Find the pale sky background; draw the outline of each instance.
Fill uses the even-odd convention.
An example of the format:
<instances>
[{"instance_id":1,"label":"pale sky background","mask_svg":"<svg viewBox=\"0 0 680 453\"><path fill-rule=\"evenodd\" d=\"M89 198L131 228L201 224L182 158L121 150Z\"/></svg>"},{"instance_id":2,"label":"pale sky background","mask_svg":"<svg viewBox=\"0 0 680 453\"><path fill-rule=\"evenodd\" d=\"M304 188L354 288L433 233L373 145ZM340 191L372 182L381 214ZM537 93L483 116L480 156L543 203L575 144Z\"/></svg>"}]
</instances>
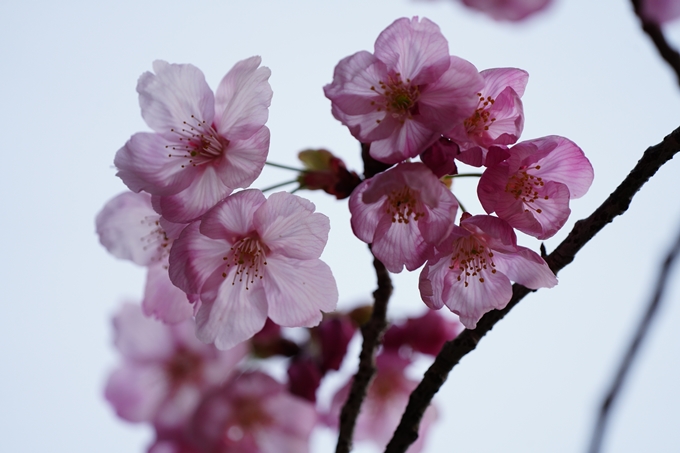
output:
<instances>
[{"instance_id":1,"label":"pale sky background","mask_svg":"<svg viewBox=\"0 0 680 453\"><path fill-rule=\"evenodd\" d=\"M0 448L3 452L142 453L152 438L151 430L119 421L101 395L106 376L117 363L109 320L122 301L141 298L145 270L107 255L94 234L94 217L108 199L125 190L112 165L114 154L134 132L148 130L140 115L135 88L137 79L157 59L199 66L213 89L235 62L257 54L272 71L273 100L268 124L272 133L270 160L296 166L296 152L309 147L326 147L344 158L350 168L361 170L357 143L333 116L322 90L340 59L362 49L371 51L378 33L398 17L420 15L436 21L449 41L451 53L467 59L481 69L511 66L526 69L531 74L524 100L526 119L523 140L558 133L581 145L595 168L595 182L586 197L573 202L569 225L545 244L549 252L565 237L574 221L591 213L627 174L646 148L680 125L679 92L674 77L640 29L627 0L557 0L550 10L521 25L500 24L449 1L366 0L138 1L7 1L1 4L0 54L3 64L0 88L0 113L8 152L1 187L0 281L5 294L4 313L0 318ZM441 415L428 440L426 452L585 452L597 408L632 331L647 302L663 254L680 227L679 158L667 164L635 198L628 213L604 229L559 276L559 286L529 295L456 367L435 400ZM604 452L680 452L680 292L677 269L658 321L616 409ZM331 218L332 232L324 257L334 271L340 290L340 308L348 308L369 299L375 280L366 246L351 235L346 204L323 194L300 192ZM388 312L390 318L423 312L415 273L395 276L396 290ZM461 181L455 191L470 210L478 212L474 181ZM262 188L294 176L268 167L255 185ZM312 453L333 450L333 434L321 430L313 439ZM673 41L680 46L680 24L668 27ZM538 241L523 237L523 244L538 250Z\"/></svg>"}]
</instances>

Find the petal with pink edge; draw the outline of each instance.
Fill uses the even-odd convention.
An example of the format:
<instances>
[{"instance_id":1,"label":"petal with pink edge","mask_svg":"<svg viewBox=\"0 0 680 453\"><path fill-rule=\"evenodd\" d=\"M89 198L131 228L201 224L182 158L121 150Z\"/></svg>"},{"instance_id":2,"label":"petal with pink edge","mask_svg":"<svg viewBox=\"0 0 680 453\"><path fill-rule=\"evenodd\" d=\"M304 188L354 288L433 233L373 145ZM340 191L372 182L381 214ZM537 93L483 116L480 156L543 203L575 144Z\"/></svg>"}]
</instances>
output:
<instances>
[{"instance_id":1,"label":"petal with pink edge","mask_svg":"<svg viewBox=\"0 0 680 453\"><path fill-rule=\"evenodd\" d=\"M433 247L424 240L416 221L411 221L407 223L399 223L393 222L391 217L383 215L377 225L371 250L376 257L381 261L390 272L400 273L405 265L407 270L412 271L423 265L428 258Z\"/></svg>"},{"instance_id":2,"label":"petal with pink edge","mask_svg":"<svg viewBox=\"0 0 680 453\"><path fill-rule=\"evenodd\" d=\"M553 288L558 282L556 277L547 264L538 254L524 247L518 247L518 251L513 254L498 253L493 256L498 270L506 275L513 281L531 289L546 288Z\"/></svg>"},{"instance_id":3,"label":"petal with pink edge","mask_svg":"<svg viewBox=\"0 0 680 453\"><path fill-rule=\"evenodd\" d=\"M170 280L167 268L165 263L160 263L149 267L147 277L142 305L142 310L146 316L153 317L167 324L175 324L190 319L193 315L194 308L192 304L188 301L187 296L184 292L172 284Z\"/></svg>"},{"instance_id":4,"label":"petal with pink edge","mask_svg":"<svg viewBox=\"0 0 680 453\"><path fill-rule=\"evenodd\" d=\"M137 304L125 303L113 319L114 331L114 344L125 358L141 362L162 360L172 355L174 351L171 333L162 323L145 317Z\"/></svg>"},{"instance_id":5,"label":"petal with pink edge","mask_svg":"<svg viewBox=\"0 0 680 453\"><path fill-rule=\"evenodd\" d=\"M535 163L541 167L535 174L542 177L546 180L551 180L565 184L569 189L571 198L579 198L587 192L594 178L594 174L592 166L581 149L573 142L566 138L558 136L550 136L529 141L538 147L539 151L551 142L550 146L554 146L553 150L542 157Z\"/></svg>"},{"instance_id":6,"label":"petal with pink edge","mask_svg":"<svg viewBox=\"0 0 680 453\"><path fill-rule=\"evenodd\" d=\"M329 312L335 310L338 299L338 292L335 280L329 267L322 260L296 260L281 256L267 257L268 263L263 281L269 305L269 317L277 324L287 327L310 327L318 325L322 318L322 312Z\"/></svg>"},{"instance_id":7,"label":"petal with pink edge","mask_svg":"<svg viewBox=\"0 0 680 453\"><path fill-rule=\"evenodd\" d=\"M185 121L190 122L193 116L197 119L211 124L214 116L214 96L206 81L202 72L194 66L189 64L169 64L164 61L158 60L153 63L153 68L156 74L149 72L143 73L138 82L137 88L142 115L148 125L158 133L171 133L171 129L181 127Z\"/></svg>"},{"instance_id":8,"label":"petal with pink edge","mask_svg":"<svg viewBox=\"0 0 680 453\"><path fill-rule=\"evenodd\" d=\"M270 130L265 126L258 130L249 137L243 140L236 140L231 142L217 166L218 175L225 186L233 188L244 188L249 186L260 174L265 164L269 149L270 141Z\"/></svg>"},{"instance_id":9,"label":"petal with pink edge","mask_svg":"<svg viewBox=\"0 0 680 453\"><path fill-rule=\"evenodd\" d=\"M498 95L509 86L519 97L523 96L528 81L529 75L526 71L516 68L493 68L479 72L484 79L485 85L483 92L484 96L489 96L495 99Z\"/></svg>"},{"instance_id":10,"label":"petal with pink edge","mask_svg":"<svg viewBox=\"0 0 680 453\"><path fill-rule=\"evenodd\" d=\"M272 95L272 90L268 81L271 74L270 68L264 67L259 67L262 57L254 56L247 59L240 61L224 76L217 89L215 97L215 106L217 114L215 121L218 131L230 140L245 140L264 126L268 118L268 109L271 103Z\"/></svg>"},{"instance_id":11,"label":"petal with pink edge","mask_svg":"<svg viewBox=\"0 0 680 453\"><path fill-rule=\"evenodd\" d=\"M210 238L215 239L222 239L227 241L231 245L250 233L255 229L253 221L255 214L260 207L265 203L266 199L262 192L256 189L247 189L231 195L208 212L202 217L200 227L201 233Z\"/></svg>"},{"instance_id":12,"label":"petal with pink edge","mask_svg":"<svg viewBox=\"0 0 680 453\"><path fill-rule=\"evenodd\" d=\"M111 403L119 417L132 422L151 422L160 405L168 394L169 387L164 370L159 366L140 366L129 364L112 372L108 379L104 392L105 398Z\"/></svg>"}]
</instances>

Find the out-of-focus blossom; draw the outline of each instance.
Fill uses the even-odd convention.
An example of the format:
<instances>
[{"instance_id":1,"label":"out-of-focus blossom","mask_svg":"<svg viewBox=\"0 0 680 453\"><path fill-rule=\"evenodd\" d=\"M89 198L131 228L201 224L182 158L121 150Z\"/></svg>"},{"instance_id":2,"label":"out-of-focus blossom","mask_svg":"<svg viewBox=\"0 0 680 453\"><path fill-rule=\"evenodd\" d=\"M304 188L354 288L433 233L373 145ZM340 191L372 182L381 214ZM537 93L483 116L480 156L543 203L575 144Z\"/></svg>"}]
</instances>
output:
<instances>
[{"instance_id":1,"label":"out-of-focus blossom","mask_svg":"<svg viewBox=\"0 0 680 453\"><path fill-rule=\"evenodd\" d=\"M433 310L427 310L424 315L416 318L409 318L403 323L390 326L383 337L383 346L386 350L410 354L413 351L434 356L438 354L445 342L454 339L463 328L459 322L445 318L440 312Z\"/></svg>"},{"instance_id":2,"label":"out-of-focus blossom","mask_svg":"<svg viewBox=\"0 0 680 453\"><path fill-rule=\"evenodd\" d=\"M301 174L298 179L301 188L309 190L322 190L334 196L338 199L343 199L349 197L352 192L361 182L361 178L354 172L348 171L343 161L325 149L309 150L301 151L298 156L305 166L306 171Z\"/></svg>"},{"instance_id":3,"label":"out-of-focus blossom","mask_svg":"<svg viewBox=\"0 0 680 453\"><path fill-rule=\"evenodd\" d=\"M419 383L406 377L405 370L410 362L402 357L392 353L383 353L376 358L377 373L369 388L357 420L353 440L360 441L364 440L373 442L382 452L386 446L394 432L408 403L410 394ZM407 453L418 453L423 449L429 428L436 419L437 414L435 406L431 405L425 411L419 427L418 438L408 449ZM325 421L329 426L337 428L341 408L347 399L351 386L351 380L336 393L332 400L330 411Z\"/></svg>"},{"instance_id":4,"label":"out-of-focus blossom","mask_svg":"<svg viewBox=\"0 0 680 453\"><path fill-rule=\"evenodd\" d=\"M324 87L325 94L332 101L332 114L350 129L350 133L363 143L371 143L370 154L376 160L387 163L396 163L418 155L438 139L445 132L471 115L477 104L476 94L483 86L482 78L472 64L465 60L449 55L448 44L437 25L427 19L398 19L381 33L375 43L375 54L361 51L340 61L335 69L333 82Z\"/></svg>"},{"instance_id":5,"label":"out-of-focus blossom","mask_svg":"<svg viewBox=\"0 0 680 453\"><path fill-rule=\"evenodd\" d=\"M672 21L680 17L680 0L641 0L641 14L644 19L654 23L661 24Z\"/></svg>"},{"instance_id":6,"label":"out-of-focus blossom","mask_svg":"<svg viewBox=\"0 0 680 453\"><path fill-rule=\"evenodd\" d=\"M250 372L234 377L217 390L206 396L196 412L190 426L191 437L201 453L304 453L309 451L309 437L317 421L317 413L312 403L286 393L285 386L264 373L258 372Z\"/></svg>"},{"instance_id":7,"label":"out-of-focus blossom","mask_svg":"<svg viewBox=\"0 0 680 453\"><path fill-rule=\"evenodd\" d=\"M276 324L268 318L263 328L251 338L250 343L252 352L255 357L263 359L278 355L289 357L297 354L300 348L296 343L283 337L280 326Z\"/></svg>"},{"instance_id":8,"label":"out-of-focus blossom","mask_svg":"<svg viewBox=\"0 0 680 453\"><path fill-rule=\"evenodd\" d=\"M197 340L194 333L194 323L190 320L170 326L145 317L136 304L125 304L114 318L115 337L113 341L123 357L123 364L111 373L106 385L105 396L121 418L133 422L150 422L163 429L176 428L185 423L196 408L205 392L218 386L228 377L247 352L245 345L225 352L216 349Z\"/></svg>"},{"instance_id":9,"label":"out-of-focus blossom","mask_svg":"<svg viewBox=\"0 0 680 453\"><path fill-rule=\"evenodd\" d=\"M498 218L485 215L471 216L465 212L461 218L460 227L455 226L448 237L437 248L437 253L426 265L421 272L419 286L422 299L430 308L439 309L445 305L460 317L462 324L469 329L474 329L480 318L488 311L505 308L512 295L511 280L532 289L556 286L557 279L544 260L533 251L517 245L515 232L506 222Z\"/></svg>"},{"instance_id":10,"label":"out-of-focus blossom","mask_svg":"<svg viewBox=\"0 0 680 453\"><path fill-rule=\"evenodd\" d=\"M495 149L490 153L494 154L480 180L478 187L478 195L484 209L489 213L494 212L516 229L540 239L545 239L554 235L565 223L570 213L569 199L584 196L593 181L593 168L581 149L567 138L556 136L549 136L520 143L507 150Z\"/></svg>"},{"instance_id":11,"label":"out-of-focus blossom","mask_svg":"<svg viewBox=\"0 0 680 453\"><path fill-rule=\"evenodd\" d=\"M404 266L410 271L417 269L428 259L433 247L446 236L452 227L458 206L456 198L424 164L407 162L398 165L365 181L355 190L350 198L349 207L352 215L351 224L355 235L363 241L372 245L372 252L383 263L390 272L398 273L402 271Z\"/></svg>"},{"instance_id":12,"label":"out-of-focus blossom","mask_svg":"<svg viewBox=\"0 0 680 453\"><path fill-rule=\"evenodd\" d=\"M322 320L322 312L334 311L338 297L337 287L330 268L319 259L327 240L330 225L327 217L314 211L314 205L307 200L284 192L275 193L267 200L260 190L250 189L233 194L204 215L200 222L191 223L175 242L170 255L170 274L172 282L189 294L199 294L202 304L196 316L197 336L204 342L214 342L219 349L226 349L250 338L263 327L268 316L277 324L287 327L312 327Z\"/></svg>"},{"instance_id":13,"label":"out-of-focus blossom","mask_svg":"<svg viewBox=\"0 0 680 453\"><path fill-rule=\"evenodd\" d=\"M497 20L518 21L525 19L542 10L552 3L552 0L462 0L465 5L471 8L482 12Z\"/></svg>"},{"instance_id":14,"label":"out-of-focus blossom","mask_svg":"<svg viewBox=\"0 0 680 453\"><path fill-rule=\"evenodd\" d=\"M289 384L288 388L291 394L298 396L313 403L316 403L316 392L321 382L323 375L316 361L311 357L298 357L291 360L287 371L289 380Z\"/></svg>"},{"instance_id":15,"label":"out-of-focus blossom","mask_svg":"<svg viewBox=\"0 0 680 453\"><path fill-rule=\"evenodd\" d=\"M270 70L260 66L261 57L251 57L236 64L222 80L214 96L201 71L192 65L169 64L163 61L155 61L153 65L155 73L147 72L140 77L137 88L143 118L156 133L136 133L116 154L115 163L119 176L133 192L144 191L154 195L154 208L168 220L180 223L187 223L197 218L237 188L249 186L261 172L269 149L269 131L265 126L272 94L268 81Z\"/></svg>"},{"instance_id":16,"label":"out-of-focus blossom","mask_svg":"<svg viewBox=\"0 0 680 453\"><path fill-rule=\"evenodd\" d=\"M485 84L484 88L477 93L479 100L477 108L472 115L445 134L449 138L460 146L460 154L456 156L458 160L477 167L484 165L487 151L493 145L509 145L515 143L521 135L524 122L523 108L521 100L528 80L528 74L521 69L509 68L495 68L481 71Z\"/></svg>"},{"instance_id":17,"label":"out-of-focus blossom","mask_svg":"<svg viewBox=\"0 0 680 453\"><path fill-rule=\"evenodd\" d=\"M145 315L154 317L166 323L178 323L193 316L194 307L187 299L187 295L171 283L168 274L168 262L169 252L173 242L179 235L185 225L172 223L165 220L152 209L151 196L145 193L125 192L115 197L105 205L96 218L96 229L101 243L109 252L118 258L129 260L148 269L142 308Z\"/></svg>"}]
</instances>

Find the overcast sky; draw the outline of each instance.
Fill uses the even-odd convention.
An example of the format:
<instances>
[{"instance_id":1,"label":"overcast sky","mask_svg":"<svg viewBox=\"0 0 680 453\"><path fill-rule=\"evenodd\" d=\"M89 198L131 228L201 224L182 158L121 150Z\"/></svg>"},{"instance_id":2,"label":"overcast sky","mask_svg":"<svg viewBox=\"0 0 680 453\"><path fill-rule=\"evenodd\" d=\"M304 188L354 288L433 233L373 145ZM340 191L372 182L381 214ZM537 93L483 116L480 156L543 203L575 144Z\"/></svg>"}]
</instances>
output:
<instances>
[{"instance_id":1,"label":"overcast sky","mask_svg":"<svg viewBox=\"0 0 680 453\"><path fill-rule=\"evenodd\" d=\"M321 87L330 82L337 61L359 50L371 50L378 33L398 17L420 15L439 23L452 52L482 69L513 66L527 70L531 77L523 100L526 116L523 140L553 134L564 135L580 145L595 167L595 180L588 195L573 202L570 223L545 245L550 252L566 235L575 221L593 211L628 173L645 149L680 125L679 91L673 76L641 31L626 0L557 0L550 10L521 25L496 23L451 1L353 0L156 1L77 2L68 0L1 3L0 54L3 64L0 100L6 155L1 186L0 281L5 294L4 315L0 317L0 421L3 452L135 453L144 451L152 436L148 429L119 421L101 395L106 376L119 359L112 347L111 316L123 300L140 300L145 270L107 255L94 234L94 217L105 202L125 189L112 166L114 154L134 132L148 130L139 113L135 81L157 59L199 66L213 88L236 61L258 54L272 71L273 100L268 124L272 134L270 160L296 166L296 152L309 147L326 147L342 157L352 169L361 170L357 143L332 114ZM635 198L628 213L605 228L559 276L559 286L529 295L456 367L435 401L441 416L428 441L427 452L585 452L599 400L650 294L662 256L680 227L678 192L679 159L669 162ZM680 289L674 281L654 329L616 411L605 452L680 452ZM367 247L351 235L347 205L323 194L300 192L331 218L332 232L324 257L333 270L340 288L340 309L368 301L375 282ZM395 276L396 290L387 315L392 319L422 312L416 273ZM456 193L469 209L479 213L474 181L456 181ZM267 168L255 186L262 188L293 177L288 172ZM332 451L333 434L322 430L313 438L313 453ZM674 42L680 46L680 25L668 28ZM537 250L539 242L523 236L522 244Z\"/></svg>"}]
</instances>

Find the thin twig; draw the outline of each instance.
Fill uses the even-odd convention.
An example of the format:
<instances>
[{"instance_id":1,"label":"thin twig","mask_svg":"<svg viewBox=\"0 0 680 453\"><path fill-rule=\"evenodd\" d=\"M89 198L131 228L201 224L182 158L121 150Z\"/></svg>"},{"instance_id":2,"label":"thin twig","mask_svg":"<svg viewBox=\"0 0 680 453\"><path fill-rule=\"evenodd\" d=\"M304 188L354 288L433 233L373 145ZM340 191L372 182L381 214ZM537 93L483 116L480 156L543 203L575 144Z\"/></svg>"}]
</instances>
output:
<instances>
[{"instance_id":1,"label":"thin twig","mask_svg":"<svg viewBox=\"0 0 680 453\"><path fill-rule=\"evenodd\" d=\"M393 289L389 274L383 263L374 257L373 264L377 275L378 287L374 292L374 304L370 320L361 328L363 339L359 368L353 380L350 392L341 412L340 419L340 425L336 453L347 453L351 451L354 428L361 408L362 403L366 396L368 388L376 372L375 353L387 324L386 319L387 304Z\"/></svg>"},{"instance_id":2,"label":"thin twig","mask_svg":"<svg viewBox=\"0 0 680 453\"><path fill-rule=\"evenodd\" d=\"M276 184L261 190L263 192L264 192L288 185L291 184L300 182L296 179L294 180L292 180Z\"/></svg>"},{"instance_id":3,"label":"thin twig","mask_svg":"<svg viewBox=\"0 0 680 453\"><path fill-rule=\"evenodd\" d=\"M645 315L641 320L626 353L621 362L617 373L608 392L603 400L591 440L589 453L599 453L604 435L608 424L612 406L619 395L631 367L642 343L649 331L652 322L657 312L664 294L672 266L677 256L680 252L680 234L663 262L654 293L648 305Z\"/></svg>"},{"instance_id":4,"label":"thin twig","mask_svg":"<svg viewBox=\"0 0 680 453\"><path fill-rule=\"evenodd\" d=\"M454 366L468 353L474 350L480 339L523 298L532 290L514 283L512 298L504 310L494 310L484 315L474 330L465 330L455 339L444 344L441 350L417 387L411 395L406 409L396 430L385 451L387 453L402 453L418 438L418 428L424 412ZM574 260L576 253L603 228L615 218L627 210L634 195L656 172L665 163L680 151L680 127L664 138L662 142L647 149L632 171L608 198L588 217L577 222L567 237L545 260L555 274Z\"/></svg>"},{"instance_id":5,"label":"thin twig","mask_svg":"<svg viewBox=\"0 0 680 453\"><path fill-rule=\"evenodd\" d=\"M274 163L266 160L265 164L274 167L293 171L303 173L308 171L304 169L300 169L281 164Z\"/></svg>"},{"instance_id":6,"label":"thin twig","mask_svg":"<svg viewBox=\"0 0 680 453\"><path fill-rule=\"evenodd\" d=\"M640 20L643 31L650 37L657 49L660 55L669 65L674 71L678 79L678 83L680 84L680 54L667 41L659 25L646 19L642 13L641 5L643 1L639 0L631 0L636 14Z\"/></svg>"}]
</instances>

